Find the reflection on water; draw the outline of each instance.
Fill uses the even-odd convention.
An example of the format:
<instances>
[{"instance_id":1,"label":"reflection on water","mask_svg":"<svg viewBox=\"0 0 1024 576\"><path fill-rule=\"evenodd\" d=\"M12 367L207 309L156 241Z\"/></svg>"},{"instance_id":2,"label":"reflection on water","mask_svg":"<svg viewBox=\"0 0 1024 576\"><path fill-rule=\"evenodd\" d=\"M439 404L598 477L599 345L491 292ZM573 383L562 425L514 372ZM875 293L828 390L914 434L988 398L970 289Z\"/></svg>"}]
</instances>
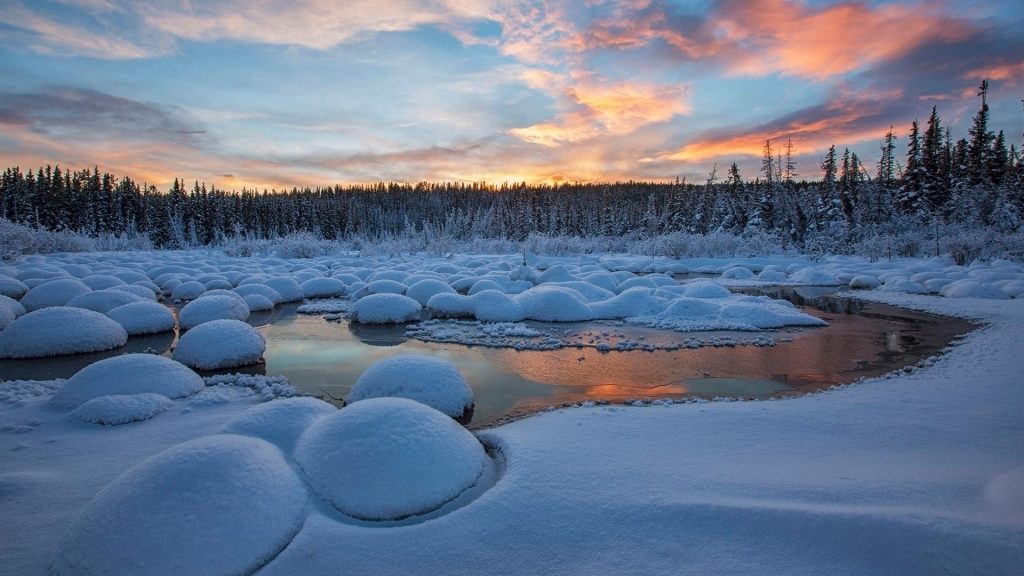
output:
<instances>
[{"instance_id":1,"label":"reflection on water","mask_svg":"<svg viewBox=\"0 0 1024 576\"><path fill-rule=\"evenodd\" d=\"M666 351L601 352L592 348L566 348L550 351L529 351L422 342L406 338L403 326L369 326L325 321L322 317L296 314L296 303L251 316L250 322L268 339L264 364L229 371L285 376L297 387L340 404L359 375L371 364L388 356L405 353L427 354L455 362L474 390L476 402L473 426L481 426L557 404L589 400L617 402L641 398L679 397L686 395L758 398L796 394L887 372L934 354L953 338L971 329L965 322L900 310L887 306L835 298L830 288L776 288L746 290L788 299L829 322L829 327L784 329L773 333L776 346L707 347ZM0 379L35 379L66 378L92 362L124 353L150 351L169 355L177 336L170 332L160 335L131 338L125 348L106 352L45 359L0 361ZM652 342L689 337L727 336L728 332L678 334L642 327L616 325L631 339ZM599 322L559 326L560 330L605 330Z\"/></svg>"}]
</instances>

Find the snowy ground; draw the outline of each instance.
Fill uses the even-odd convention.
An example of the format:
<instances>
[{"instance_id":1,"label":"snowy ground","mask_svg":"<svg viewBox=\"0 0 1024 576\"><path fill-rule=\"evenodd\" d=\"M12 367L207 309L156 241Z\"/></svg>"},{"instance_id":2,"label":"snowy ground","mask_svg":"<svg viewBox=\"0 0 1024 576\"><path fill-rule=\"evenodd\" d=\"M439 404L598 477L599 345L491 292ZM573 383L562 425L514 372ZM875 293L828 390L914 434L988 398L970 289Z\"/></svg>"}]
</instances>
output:
<instances>
[{"instance_id":1,"label":"snowy ground","mask_svg":"<svg viewBox=\"0 0 1024 576\"><path fill-rule=\"evenodd\" d=\"M603 406L549 412L482 433L486 443L498 446L506 459L503 477L475 500L446 515L406 527L367 527L341 522L310 504L303 529L260 574L519 574L552 573L605 574L642 573L1017 574L1024 561L1024 430L1021 425L1024 301L955 299L871 292L860 295L943 314L975 318L988 324L932 365L908 375L870 381L828 392L785 401L707 403L641 407ZM82 423L46 403L48 386L36 386L39 395L2 403L0 495L5 513L0 516L0 574L44 574L62 532L101 488L134 464L177 443L213 433L261 397L221 390L212 401L193 397L175 401L175 407L146 422L110 428Z\"/></svg>"}]
</instances>

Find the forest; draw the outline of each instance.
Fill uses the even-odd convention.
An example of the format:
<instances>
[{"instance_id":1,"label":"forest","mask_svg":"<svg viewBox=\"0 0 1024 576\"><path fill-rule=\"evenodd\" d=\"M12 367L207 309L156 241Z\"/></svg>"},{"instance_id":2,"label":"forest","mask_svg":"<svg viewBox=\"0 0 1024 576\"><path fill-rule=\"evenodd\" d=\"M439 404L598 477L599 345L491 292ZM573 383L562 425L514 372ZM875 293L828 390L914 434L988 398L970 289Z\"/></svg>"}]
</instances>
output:
<instances>
[{"instance_id":1,"label":"forest","mask_svg":"<svg viewBox=\"0 0 1024 576\"><path fill-rule=\"evenodd\" d=\"M989 125L986 82L981 84L981 105L966 136L955 140L934 106L924 126L915 120L902 138L891 127L881 140L879 160L871 167L850 151L830 148L813 172L821 175L812 180L799 177L790 142L765 141L760 173L746 178L734 163L721 175L716 165L704 182L634 182L528 185L524 183L384 183L263 191L245 189L235 192L177 179L167 192L92 168L78 171L49 166L36 169L7 168L0 178L0 218L36 229L90 236L143 237L158 249L214 246L238 238L270 240L300 233L324 240L373 239L415 235L459 241L471 239L524 240L532 236L587 238L649 238L669 234L768 235L784 247L809 253L849 253L873 238L899 236L917 238L906 256L918 250L923 238L953 238L967 231L985 230L994 235L1020 233L1024 211L1024 164L1019 151Z\"/></svg>"}]
</instances>

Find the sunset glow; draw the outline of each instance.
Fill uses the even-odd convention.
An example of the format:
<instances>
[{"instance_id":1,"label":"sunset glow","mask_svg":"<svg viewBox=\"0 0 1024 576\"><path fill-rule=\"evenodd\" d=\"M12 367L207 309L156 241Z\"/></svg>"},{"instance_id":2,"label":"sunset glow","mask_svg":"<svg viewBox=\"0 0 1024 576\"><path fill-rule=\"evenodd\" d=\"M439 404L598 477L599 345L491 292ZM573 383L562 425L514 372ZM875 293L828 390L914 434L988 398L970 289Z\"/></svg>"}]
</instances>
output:
<instances>
[{"instance_id":1,"label":"sunset glow","mask_svg":"<svg viewBox=\"0 0 1024 576\"><path fill-rule=\"evenodd\" d=\"M950 0L891 1L729 0L703 2L419 0L336 2L325 0L209 1L9 0L0 15L0 164L27 168L54 163L75 169L93 166L164 188L176 177L232 188L280 188L377 181L578 181L703 179L712 166L738 162L745 177L755 177L764 140L792 141L801 177L815 178L822 153L830 145L851 148L871 164L890 124L900 130L938 105L946 125L963 134L977 105L977 81L990 79L993 125L1007 129L1009 143L1021 144L1024 10L1019 2L1002 0L980 4Z\"/></svg>"}]
</instances>

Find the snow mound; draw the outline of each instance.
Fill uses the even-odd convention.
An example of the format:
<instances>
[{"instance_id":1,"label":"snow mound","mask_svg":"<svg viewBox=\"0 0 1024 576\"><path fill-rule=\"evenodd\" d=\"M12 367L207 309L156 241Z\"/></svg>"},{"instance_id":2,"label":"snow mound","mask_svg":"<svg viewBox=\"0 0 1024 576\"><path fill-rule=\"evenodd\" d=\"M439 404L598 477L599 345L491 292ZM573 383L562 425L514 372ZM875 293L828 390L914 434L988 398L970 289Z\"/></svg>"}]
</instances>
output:
<instances>
[{"instance_id":1,"label":"snow mound","mask_svg":"<svg viewBox=\"0 0 1024 576\"><path fill-rule=\"evenodd\" d=\"M275 305L271 300L264 296L259 294L250 294L243 297L243 299L250 312L268 311L273 309Z\"/></svg>"},{"instance_id":2,"label":"snow mound","mask_svg":"<svg viewBox=\"0 0 1024 576\"><path fill-rule=\"evenodd\" d=\"M849 282L850 289L873 289L878 288L881 284L877 277L869 275L856 275Z\"/></svg>"},{"instance_id":3,"label":"snow mound","mask_svg":"<svg viewBox=\"0 0 1024 576\"><path fill-rule=\"evenodd\" d=\"M764 282L784 282L788 281L787 275L783 272L777 270L765 269L756 275L754 279Z\"/></svg>"},{"instance_id":4,"label":"snow mound","mask_svg":"<svg viewBox=\"0 0 1024 576\"><path fill-rule=\"evenodd\" d=\"M789 277L789 281L797 284L819 286L835 286L844 284L833 275L823 271L810 267L794 271Z\"/></svg>"},{"instance_id":5,"label":"snow mound","mask_svg":"<svg viewBox=\"0 0 1024 576\"><path fill-rule=\"evenodd\" d=\"M197 281L191 280L175 285L171 291L170 298L174 301L186 301L196 299L208 290L203 284Z\"/></svg>"},{"instance_id":6,"label":"snow mound","mask_svg":"<svg viewBox=\"0 0 1024 576\"><path fill-rule=\"evenodd\" d=\"M385 279L381 279L368 283L366 287L370 294L404 294L406 290L406 285L398 281Z\"/></svg>"},{"instance_id":7,"label":"snow mound","mask_svg":"<svg viewBox=\"0 0 1024 576\"><path fill-rule=\"evenodd\" d=\"M316 422L300 437L295 452L295 458L313 490L340 511L353 517L366 520L392 520L425 513L437 509L474 485L485 469L487 457L478 439L449 417L418 402L402 398L375 398L356 403Z\"/></svg>"},{"instance_id":8,"label":"snow mound","mask_svg":"<svg viewBox=\"0 0 1024 576\"><path fill-rule=\"evenodd\" d=\"M431 297L437 294L446 293L455 293L455 290L446 282L436 279L424 279L416 282L409 286L405 291L405 295L419 302L421 306L426 306Z\"/></svg>"},{"instance_id":9,"label":"snow mound","mask_svg":"<svg viewBox=\"0 0 1024 576\"><path fill-rule=\"evenodd\" d=\"M945 297L954 298L973 298L996 299L1008 299L1009 297L1006 293L990 284L978 282L973 280L959 280L945 286L941 290L940 294Z\"/></svg>"},{"instance_id":10,"label":"snow mound","mask_svg":"<svg viewBox=\"0 0 1024 576\"><path fill-rule=\"evenodd\" d=\"M301 286L305 298L333 298L343 296L347 288L345 283L335 278L313 278L302 283Z\"/></svg>"},{"instance_id":11,"label":"snow mound","mask_svg":"<svg viewBox=\"0 0 1024 576\"><path fill-rule=\"evenodd\" d=\"M0 358L33 358L107 350L123 346L127 341L127 333L121 325L104 315L90 310L60 306L39 309L21 316L9 324L0 334Z\"/></svg>"},{"instance_id":12,"label":"snow mound","mask_svg":"<svg viewBox=\"0 0 1024 576\"><path fill-rule=\"evenodd\" d=\"M215 320L227 319L244 321L249 318L250 310L242 297L236 294L232 297L221 295L205 295L190 302L181 309L178 319L180 327L185 330L189 330L207 322Z\"/></svg>"},{"instance_id":13,"label":"snow mound","mask_svg":"<svg viewBox=\"0 0 1024 576\"><path fill-rule=\"evenodd\" d=\"M290 277L273 277L263 283L280 294L283 302L293 302L302 300L305 296L302 286L294 279Z\"/></svg>"},{"instance_id":14,"label":"snow mound","mask_svg":"<svg viewBox=\"0 0 1024 576\"><path fill-rule=\"evenodd\" d=\"M101 289L96 291L83 294L74 298L65 304L67 306L88 309L96 312L105 313L113 309L126 304L145 301L145 299L132 293L119 290L105 289Z\"/></svg>"},{"instance_id":15,"label":"snow mound","mask_svg":"<svg viewBox=\"0 0 1024 576\"><path fill-rule=\"evenodd\" d=\"M725 270L722 274L722 278L728 279L743 280L751 279L754 277L754 273L748 268L740 266L735 266Z\"/></svg>"},{"instance_id":16,"label":"snow mound","mask_svg":"<svg viewBox=\"0 0 1024 576\"><path fill-rule=\"evenodd\" d=\"M61 279L51 280L38 285L28 291L21 299L21 303L28 312L48 307L63 306L76 297L92 291L88 286L76 279L62 278Z\"/></svg>"},{"instance_id":17,"label":"snow mound","mask_svg":"<svg viewBox=\"0 0 1024 576\"><path fill-rule=\"evenodd\" d=\"M20 298L26 294L29 290L28 286L19 280L5 275L0 275L0 295L6 296L14 299Z\"/></svg>"},{"instance_id":18,"label":"snow mound","mask_svg":"<svg viewBox=\"0 0 1024 576\"><path fill-rule=\"evenodd\" d=\"M179 398L193 394L204 388L205 384L202 378L183 364L159 355L139 353L122 355L90 364L69 378L54 395L51 401L54 405L65 408L74 408L92 399L108 395L123 395L139 393L154 393L170 398Z\"/></svg>"},{"instance_id":19,"label":"snow mound","mask_svg":"<svg viewBox=\"0 0 1024 576\"><path fill-rule=\"evenodd\" d=\"M484 290L466 298L477 320L488 322L517 322L522 320L526 317L526 313L522 305L512 297L503 292L495 290Z\"/></svg>"},{"instance_id":20,"label":"snow mound","mask_svg":"<svg viewBox=\"0 0 1024 576\"><path fill-rule=\"evenodd\" d=\"M279 292L264 284L248 284L234 288L233 291L244 297L254 294L262 296L270 300L275 306L283 303L283 298Z\"/></svg>"},{"instance_id":21,"label":"snow mound","mask_svg":"<svg viewBox=\"0 0 1024 576\"><path fill-rule=\"evenodd\" d=\"M416 300L400 294L372 294L363 297L356 301L350 316L351 321L369 324L379 324L400 323L414 321L420 319L421 305Z\"/></svg>"},{"instance_id":22,"label":"snow mound","mask_svg":"<svg viewBox=\"0 0 1024 576\"><path fill-rule=\"evenodd\" d=\"M406 398L419 402L455 418L463 416L474 404L473 392L456 366L450 362L435 357L420 355L400 355L383 359L373 364L358 377L347 399L350 404L371 398L390 397Z\"/></svg>"},{"instance_id":23,"label":"snow mound","mask_svg":"<svg viewBox=\"0 0 1024 576\"><path fill-rule=\"evenodd\" d=\"M515 296L515 300L523 307L525 318L542 321L563 322L585 321L593 318L594 314L590 307L584 302L578 292L568 288L539 285Z\"/></svg>"},{"instance_id":24,"label":"snow mound","mask_svg":"<svg viewBox=\"0 0 1024 576\"><path fill-rule=\"evenodd\" d=\"M639 287L629 288L614 296L603 301L590 304L596 318L610 319L655 314L665 309L666 302L663 298L656 296L651 289Z\"/></svg>"},{"instance_id":25,"label":"snow mound","mask_svg":"<svg viewBox=\"0 0 1024 576\"><path fill-rule=\"evenodd\" d=\"M130 284L132 285L123 285L110 288L109 290L127 292L135 295L147 300L153 301L157 301L157 296L155 291L146 285Z\"/></svg>"},{"instance_id":26,"label":"snow mound","mask_svg":"<svg viewBox=\"0 0 1024 576\"><path fill-rule=\"evenodd\" d=\"M6 308L16 317L23 315L27 312L24 306L16 299L0 294L0 308Z\"/></svg>"},{"instance_id":27,"label":"snow mound","mask_svg":"<svg viewBox=\"0 0 1024 576\"><path fill-rule=\"evenodd\" d=\"M164 305L151 301L140 301L122 305L111 310L105 314L120 324L130 336L134 335L153 334L173 330L175 325L175 318L171 311Z\"/></svg>"},{"instance_id":28,"label":"snow mound","mask_svg":"<svg viewBox=\"0 0 1024 576\"><path fill-rule=\"evenodd\" d=\"M683 295L693 298L707 298L712 299L723 298L727 298L732 294L727 288L711 281L705 280L697 280L683 285Z\"/></svg>"},{"instance_id":29,"label":"snow mound","mask_svg":"<svg viewBox=\"0 0 1024 576\"><path fill-rule=\"evenodd\" d=\"M907 293L912 294L923 294L928 293L928 289L924 286L916 282L903 278L894 277L888 280L879 288L881 291Z\"/></svg>"},{"instance_id":30,"label":"snow mound","mask_svg":"<svg viewBox=\"0 0 1024 576\"><path fill-rule=\"evenodd\" d=\"M259 363L266 348L265 339L257 330L248 324L239 320L223 319L203 323L182 335L172 356L176 360L192 368L204 370L212 370L242 366Z\"/></svg>"},{"instance_id":31,"label":"snow mound","mask_svg":"<svg viewBox=\"0 0 1024 576\"><path fill-rule=\"evenodd\" d=\"M213 435L180 444L146 460L123 473L94 498L67 530L57 549L50 571L56 575L85 574L131 574L135 576L178 574L234 576L253 573L286 547L302 525L307 496L304 488L277 448L262 440L236 435Z\"/></svg>"},{"instance_id":32,"label":"snow mound","mask_svg":"<svg viewBox=\"0 0 1024 576\"><path fill-rule=\"evenodd\" d=\"M174 405L173 401L159 394L149 393L139 393L141 394L99 396L84 403L71 412L71 416L84 422L106 425L119 425L147 420L165 411Z\"/></svg>"},{"instance_id":33,"label":"snow mound","mask_svg":"<svg viewBox=\"0 0 1024 576\"><path fill-rule=\"evenodd\" d=\"M266 402L250 408L224 425L221 432L250 436L263 439L276 445L286 452L290 452L303 432L318 419L338 411L333 405L312 397L295 397Z\"/></svg>"},{"instance_id":34,"label":"snow mound","mask_svg":"<svg viewBox=\"0 0 1024 576\"><path fill-rule=\"evenodd\" d=\"M93 274L81 278L81 281L92 289L97 291L127 284L123 279L111 275Z\"/></svg>"}]
</instances>

